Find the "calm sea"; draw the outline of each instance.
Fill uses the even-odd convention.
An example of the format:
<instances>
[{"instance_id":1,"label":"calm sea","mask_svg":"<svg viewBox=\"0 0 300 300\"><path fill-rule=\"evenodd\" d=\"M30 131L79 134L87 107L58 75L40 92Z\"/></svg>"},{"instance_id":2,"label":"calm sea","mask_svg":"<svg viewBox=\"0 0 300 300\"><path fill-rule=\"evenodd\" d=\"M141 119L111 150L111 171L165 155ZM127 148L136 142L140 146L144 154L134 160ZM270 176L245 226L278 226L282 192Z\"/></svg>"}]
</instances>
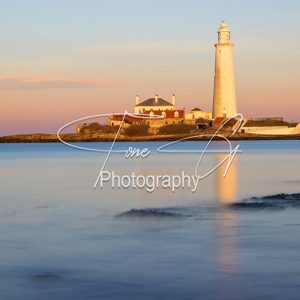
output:
<instances>
[{"instance_id":1,"label":"calm sea","mask_svg":"<svg viewBox=\"0 0 300 300\"><path fill-rule=\"evenodd\" d=\"M300 141L238 141L242 153L237 154L226 177L222 178L224 166L199 183L198 190L194 193L189 189L179 189L174 192L160 187L150 194L143 189L113 189L109 183L93 190L93 186L106 154L75 150L60 144L0 144L0 299L168 299L300 299L300 195L263 198L281 193L300 193ZM125 159L123 154L113 154L108 161L107 168L119 174L135 173L146 175L193 173L199 154L157 153L156 148L164 143L147 143L117 143L115 149L126 149L130 146L141 148L148 147L152 153L145 159ZM222 160L222 154L206 154L199 170L204 173ZM182 149L202 149L206 142L185 142L176 147ZM87 143L81 145L95 148L110 147L109 143ZM225 148L225 143L215 143L217 149Z\"/></svg>"}]
</instances>

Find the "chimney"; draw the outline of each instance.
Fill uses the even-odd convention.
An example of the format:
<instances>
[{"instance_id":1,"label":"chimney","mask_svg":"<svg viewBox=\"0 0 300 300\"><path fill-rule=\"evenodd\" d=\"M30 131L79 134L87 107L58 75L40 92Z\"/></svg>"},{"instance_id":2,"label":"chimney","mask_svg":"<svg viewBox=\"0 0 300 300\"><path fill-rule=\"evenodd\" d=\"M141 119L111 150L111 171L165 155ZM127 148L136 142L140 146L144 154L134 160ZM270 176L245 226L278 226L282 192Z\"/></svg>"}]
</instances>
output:
<instances>
[{"instance_id":1,"label":"chimney","mask_svg":"<svg viewBox=\"0 0 300 300\"><path fill-rule=\"evenodd\" d=\"M155 99L155 103L158 103L158 95L156 93Z\"/></svg>"},{"instance_id":2,"label":"chimney","mask_svg":"<svg viewBox=\"0 0 300 300\"><path fill-rule=\"evenodd\" d=\"M172 105L175 106L175 102L176 98L175 99L175 94L173 94L172 97Z\"/></svg>"},{"instance_id":3,"label":"chimney","mask_svg":"<svg viewBox=\"0 0 300 300\"><path fill-rule=\"evenodd\" d=\"M135 105L138 105L139 103L139 98L138 93L135 98Z\"/></svg>"}]
</instances>

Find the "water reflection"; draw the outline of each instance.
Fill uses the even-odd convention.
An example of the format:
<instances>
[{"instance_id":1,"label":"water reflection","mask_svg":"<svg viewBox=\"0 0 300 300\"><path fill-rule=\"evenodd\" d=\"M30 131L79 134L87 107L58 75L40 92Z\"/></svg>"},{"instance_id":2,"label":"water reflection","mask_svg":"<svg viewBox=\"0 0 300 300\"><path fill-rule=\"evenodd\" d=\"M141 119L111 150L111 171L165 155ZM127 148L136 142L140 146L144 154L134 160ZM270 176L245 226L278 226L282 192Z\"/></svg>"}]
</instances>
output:
<instances>
[{"instance_id":1,"label":"water reflection","mask_svg":"<svg viewBox=\"0 0 300 300\"><path fill-rule=\"evenodd\" d=\"M226 177L223 177L225 166L225 164L216 171L216 189L218 201L218 204L223 205L227 205L235 201L237 196L237 156L232 162L227 174L226 173ZM224 159L224 155L217 155L216 158L216 163L219 163Z\"/></svg>"},{"instance_id":2,"label":"water reflection","mask_svg":"<svg viewBox=\"0 0 300 300\"><path fill-rule=\"evenodd\" d=\"M217 227L217 232L219 239L219 268L222 273L236 273L238 265L238 244L238 234L239 225L238 216L234 212L226 210L225 206L235 201L237 194L238 179L237 170L237 161L234 159L228 172L225 178L224 176L223 178L224 166L218 169L216 173L216 192L218 203L223 209L220 218L218 218ZM223 155L216 156L217 163L224 159Z\"/></svg>"}]
</instances>

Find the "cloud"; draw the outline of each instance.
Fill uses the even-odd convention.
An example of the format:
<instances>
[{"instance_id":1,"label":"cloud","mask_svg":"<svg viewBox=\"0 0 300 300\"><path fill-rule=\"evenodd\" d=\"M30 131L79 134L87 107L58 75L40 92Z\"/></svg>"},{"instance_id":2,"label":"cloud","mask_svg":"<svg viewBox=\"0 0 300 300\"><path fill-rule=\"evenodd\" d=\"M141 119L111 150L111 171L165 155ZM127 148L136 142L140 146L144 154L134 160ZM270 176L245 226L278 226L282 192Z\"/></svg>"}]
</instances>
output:
<instances>
[{"instance_id":1,"label":"cloud","mask_svg":"<svg viewBox=\"0 0 300 300\"><path fill-rule=\"evenodd\" d=\"M55 79L44 78L32 77L12 77L10 78L0 78L0 89L14 90L35 89L71 89L94 88L101 88L114 87L120 85L117 83L106 80L101 81L93 80L77 80Z\"/></svg>"},{"instance_id":2,"label":"cloud","mask_svg":"<svg viewBox=\"0 0 300 300\"><path fill-rule=\"evenodd\" d=\"M108 52L120 52L125 53L123 52L136 53L155 53L182 54L205 53L211 53L211 45L207 44L203 45L198 41L180 41L176 42L168 41L163 42L143 42L121 43L117 43L97 45L86 47L85 50L96 51L99 53L99 51Z\"/></svg>"}]
</instances>

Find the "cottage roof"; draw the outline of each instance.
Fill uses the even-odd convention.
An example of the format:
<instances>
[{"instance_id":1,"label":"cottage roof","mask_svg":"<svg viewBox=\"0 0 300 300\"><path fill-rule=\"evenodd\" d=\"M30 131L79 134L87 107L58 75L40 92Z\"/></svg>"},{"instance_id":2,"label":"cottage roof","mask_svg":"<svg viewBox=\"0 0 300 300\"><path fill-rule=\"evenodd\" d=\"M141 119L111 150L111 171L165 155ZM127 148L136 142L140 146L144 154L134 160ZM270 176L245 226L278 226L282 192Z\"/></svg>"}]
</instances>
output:
<instances>
[{"instance_id":1,"label":"cottage roof","mask_svg":"<svg viewBox=\"0 0 300 300\"><path fill-rule=\"evenodd\" d=\"M157 100L156 102L156 98L150 98L136 105L137 106L172 106L174 105L169 102L161 98L157 98Z\"/></svg>"}]
</instances>

